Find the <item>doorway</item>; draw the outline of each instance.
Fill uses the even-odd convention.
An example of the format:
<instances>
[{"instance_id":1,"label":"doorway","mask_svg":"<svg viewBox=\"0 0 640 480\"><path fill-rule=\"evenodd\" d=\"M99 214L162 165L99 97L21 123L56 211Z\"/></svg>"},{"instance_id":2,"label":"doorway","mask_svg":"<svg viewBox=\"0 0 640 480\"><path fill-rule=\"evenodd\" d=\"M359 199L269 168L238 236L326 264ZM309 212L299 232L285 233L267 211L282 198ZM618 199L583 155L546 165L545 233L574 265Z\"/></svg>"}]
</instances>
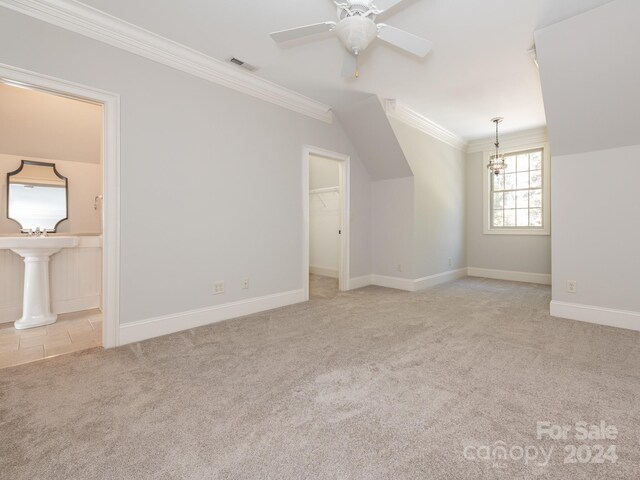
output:
<instances>
[{"instance_id":1,"label":"doorway","mask_svg":"<svg viewBox=\"0 0 640 480\"><path fill-rule=\"evenodd\" d=\"M104 348L119 346L119 268L120 246L119 179L119 134L120 102L118 95L11 66L0 64L0 82L6 85L96 105L101 108L101 120L99 149L101 158L100 174L102 178L99 185L101 192L91 196L89 210L97 212L101 226L101 250L97 260L101 265L99 276L99 288L101 321L90 322L92 328L101 329L101 343ZM94 240L80 236L79 244L87 248L95 248ZM60 319L73 323L75 319L73 313ZM79 331L88 327L80 322L76 322ZM82 232L68 231L64 235L74 235ZM74 311L74 307L67 306L68 311ZM87 201L83 199L83 207Z\"/></svg>"},{"instance_id":2,"label":"doorway","mask_svg":"<svg viewBox=\"0 0 640 480\"><path fill-rule=\"evenodd\" d=\"M303 156L303 166L304 244L303 279L306 299L315 298L331 298L339 292L348 290L349 266L349 156L313 147L306 147Z\"/></svg>"}]
</instances>

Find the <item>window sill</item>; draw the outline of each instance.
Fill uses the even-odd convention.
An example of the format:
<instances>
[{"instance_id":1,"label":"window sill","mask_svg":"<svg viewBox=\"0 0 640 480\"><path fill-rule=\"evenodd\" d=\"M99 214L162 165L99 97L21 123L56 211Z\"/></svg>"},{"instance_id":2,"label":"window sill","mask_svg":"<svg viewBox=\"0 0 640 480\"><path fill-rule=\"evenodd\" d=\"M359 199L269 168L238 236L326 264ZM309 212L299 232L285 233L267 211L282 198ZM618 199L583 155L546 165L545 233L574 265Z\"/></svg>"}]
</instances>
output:
<instances>
[{"instance_id":1,"label":"window sill","mask_svg":"<svg viewBox=\"0 0 640 480\"><path fill-rule=\"evenodd\" d=\"M485 229L483 233L486 235L516 235L539 236L550 236L550 231L547 229Z\"/></svg>"}]
</instances>

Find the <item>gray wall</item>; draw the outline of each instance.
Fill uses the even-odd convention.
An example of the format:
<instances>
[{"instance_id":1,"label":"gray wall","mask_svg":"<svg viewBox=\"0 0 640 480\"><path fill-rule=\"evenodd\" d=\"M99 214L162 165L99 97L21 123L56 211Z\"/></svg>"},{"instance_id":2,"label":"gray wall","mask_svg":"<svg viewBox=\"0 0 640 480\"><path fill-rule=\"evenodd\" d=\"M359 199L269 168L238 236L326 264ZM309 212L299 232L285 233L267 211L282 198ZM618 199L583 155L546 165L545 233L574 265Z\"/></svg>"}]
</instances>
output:
<instances>
[{"instance_id":1,"label":"gray wall","mask_svg":"<svg viewBox=\"0 0 640 480\"><path fill-rule=\"evenodd\" d=\"M395 277L410 279L414 278L413 270L414 212L415 207L414 184L414 177L377 181L372 183L372 270L374 274Z\"/></svg>"},{"instance_id":2,"label":"gray wall","mask_svg":"<svg viewBox=\"0 0 640 480\"><path fill-rule=\"evenodd\" d=\"M467 154L467 229L468 263L469 267L519 272L551 274L551 237L547 235L504 235L484 234L483 189L485 162L483 152Z\"/></svg>"},{"instance_id":3,"label":"gray wall","mask_svg":"<svg viewBox=\"0 0 640 480\"><path fill-rule=\"evenodd\" d=\"M352 155L351 276L370 274L370 179L339 123L325 124L67 31L0 8L0 62L121 94L121 322L128 322L281 292L302 289L302 145L309 144ZM226 295L211 295L213 281L226 280ZM240 284L243 277L251 277L251 290L241 290Z\"/></svg>"},{"instance_id":4,"label":"gray wall","mask_svg":"<svg viewBox=\"0 0 640 480\"><path fill-rule=\"evenodd\" d=\"M640 202L638 198L638 180L640 176L640 116L637 109L640 104L640 63L636 60L640 54L640 30L638 26L640 3L635 0L616 0L599 8L536 32L536 42L549 127L550 142L554 155L552 163L553 301L640 313L639 279L640 265ZM577 281L577 293L566 292L569 280ZM594 315L593 309L578 309L582 318ZM598 318L611 318L607 312L596 312ZM628 324L628 328L638 328L637 324Z\"/></svg>"},{"instance_id":5,"label":"gray wall","mask_svg":"<svg viewBox=\"0 0 640 480\"><path fill-rule=\"evenodd\" d=\"M556 157L551 165L555 184L563 187L554 189L552 205L553 247L553 300L636 312L640 312L640 201L638 197L638 180L640 176L640 145L629 147ZM568 293L566 284L569 280L577 282L577 294ZM615 170L603 173L603 165L613 165Z\"/></svg>"},{"instance_id":6,"label":"gray wall","mask_svg":"<svg viewBox=\"0 0 640 480\"><path fill-rule=\"evenodd\" d=\"M466 195L466 158L463 152L396 119L390 118L391 125L414 175L413 246L413 261L412 278L420 278L466 267L467 263L465 199Z\"/></svg>"}]
</instances>

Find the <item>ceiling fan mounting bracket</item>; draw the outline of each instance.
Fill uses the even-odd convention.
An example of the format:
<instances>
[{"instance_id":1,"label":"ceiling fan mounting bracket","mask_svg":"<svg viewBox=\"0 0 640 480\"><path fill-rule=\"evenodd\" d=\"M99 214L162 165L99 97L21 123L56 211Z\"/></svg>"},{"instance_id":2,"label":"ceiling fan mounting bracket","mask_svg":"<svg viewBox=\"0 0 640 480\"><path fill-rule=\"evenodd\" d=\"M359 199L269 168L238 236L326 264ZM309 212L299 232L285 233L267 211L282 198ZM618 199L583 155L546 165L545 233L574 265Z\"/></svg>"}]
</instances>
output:
<instances>
[{"instance_id":1,"label":"ceiling fan mounting bracket","mask_svg":"<svg viewBox=\"0 0 640 480\"><path fill-rule=\"evenodd\" d=\"M343 20L343 19L356 16L369 18L373 21L375 21L377 15L381 13L373 4L372 0L354 0L346 3L334 2L338 8L338 16L339 20Z\"/></svg>"}]
</instances>

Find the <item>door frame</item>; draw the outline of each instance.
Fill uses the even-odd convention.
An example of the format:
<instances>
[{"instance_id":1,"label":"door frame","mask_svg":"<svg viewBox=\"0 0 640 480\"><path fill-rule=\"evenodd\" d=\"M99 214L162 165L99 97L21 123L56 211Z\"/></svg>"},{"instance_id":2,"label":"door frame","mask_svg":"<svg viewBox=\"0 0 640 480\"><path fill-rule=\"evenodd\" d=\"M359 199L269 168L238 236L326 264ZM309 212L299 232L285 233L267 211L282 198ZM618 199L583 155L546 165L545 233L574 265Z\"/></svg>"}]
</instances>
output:
<instances>
[{"instance_id":1,"label":"door frame","mask_svg":"<svg viewBox=\"0 0 640 480\"><path fill-rule=\"evenodd\" d=\"M302 276L305 300L308 301L310 297L309 290L309 246L310 238L309 227L310 223L309 206L309 191L310 155L317 156L337 161L340 167L340 196L341 226L339 275L339 291L349 291L350 269L350 156L348 155L309 145L304 145L303 149L302 176L303 233L302 238L302 249L303 255Z\"/></svg>"},{"instance_id":2,"label":"door frame","mask_svg":"<svg viewBox=\"0 0 640 480\"><path fill-rule=\"evenodd\" d=\"M80 84L0 63L0 81L12 85L98 104L103 107L103 207L102 280L103 340L103 347L108 349L120 345L119 311L120 267L120 95Z\"/></svg>"}]
</instances>

